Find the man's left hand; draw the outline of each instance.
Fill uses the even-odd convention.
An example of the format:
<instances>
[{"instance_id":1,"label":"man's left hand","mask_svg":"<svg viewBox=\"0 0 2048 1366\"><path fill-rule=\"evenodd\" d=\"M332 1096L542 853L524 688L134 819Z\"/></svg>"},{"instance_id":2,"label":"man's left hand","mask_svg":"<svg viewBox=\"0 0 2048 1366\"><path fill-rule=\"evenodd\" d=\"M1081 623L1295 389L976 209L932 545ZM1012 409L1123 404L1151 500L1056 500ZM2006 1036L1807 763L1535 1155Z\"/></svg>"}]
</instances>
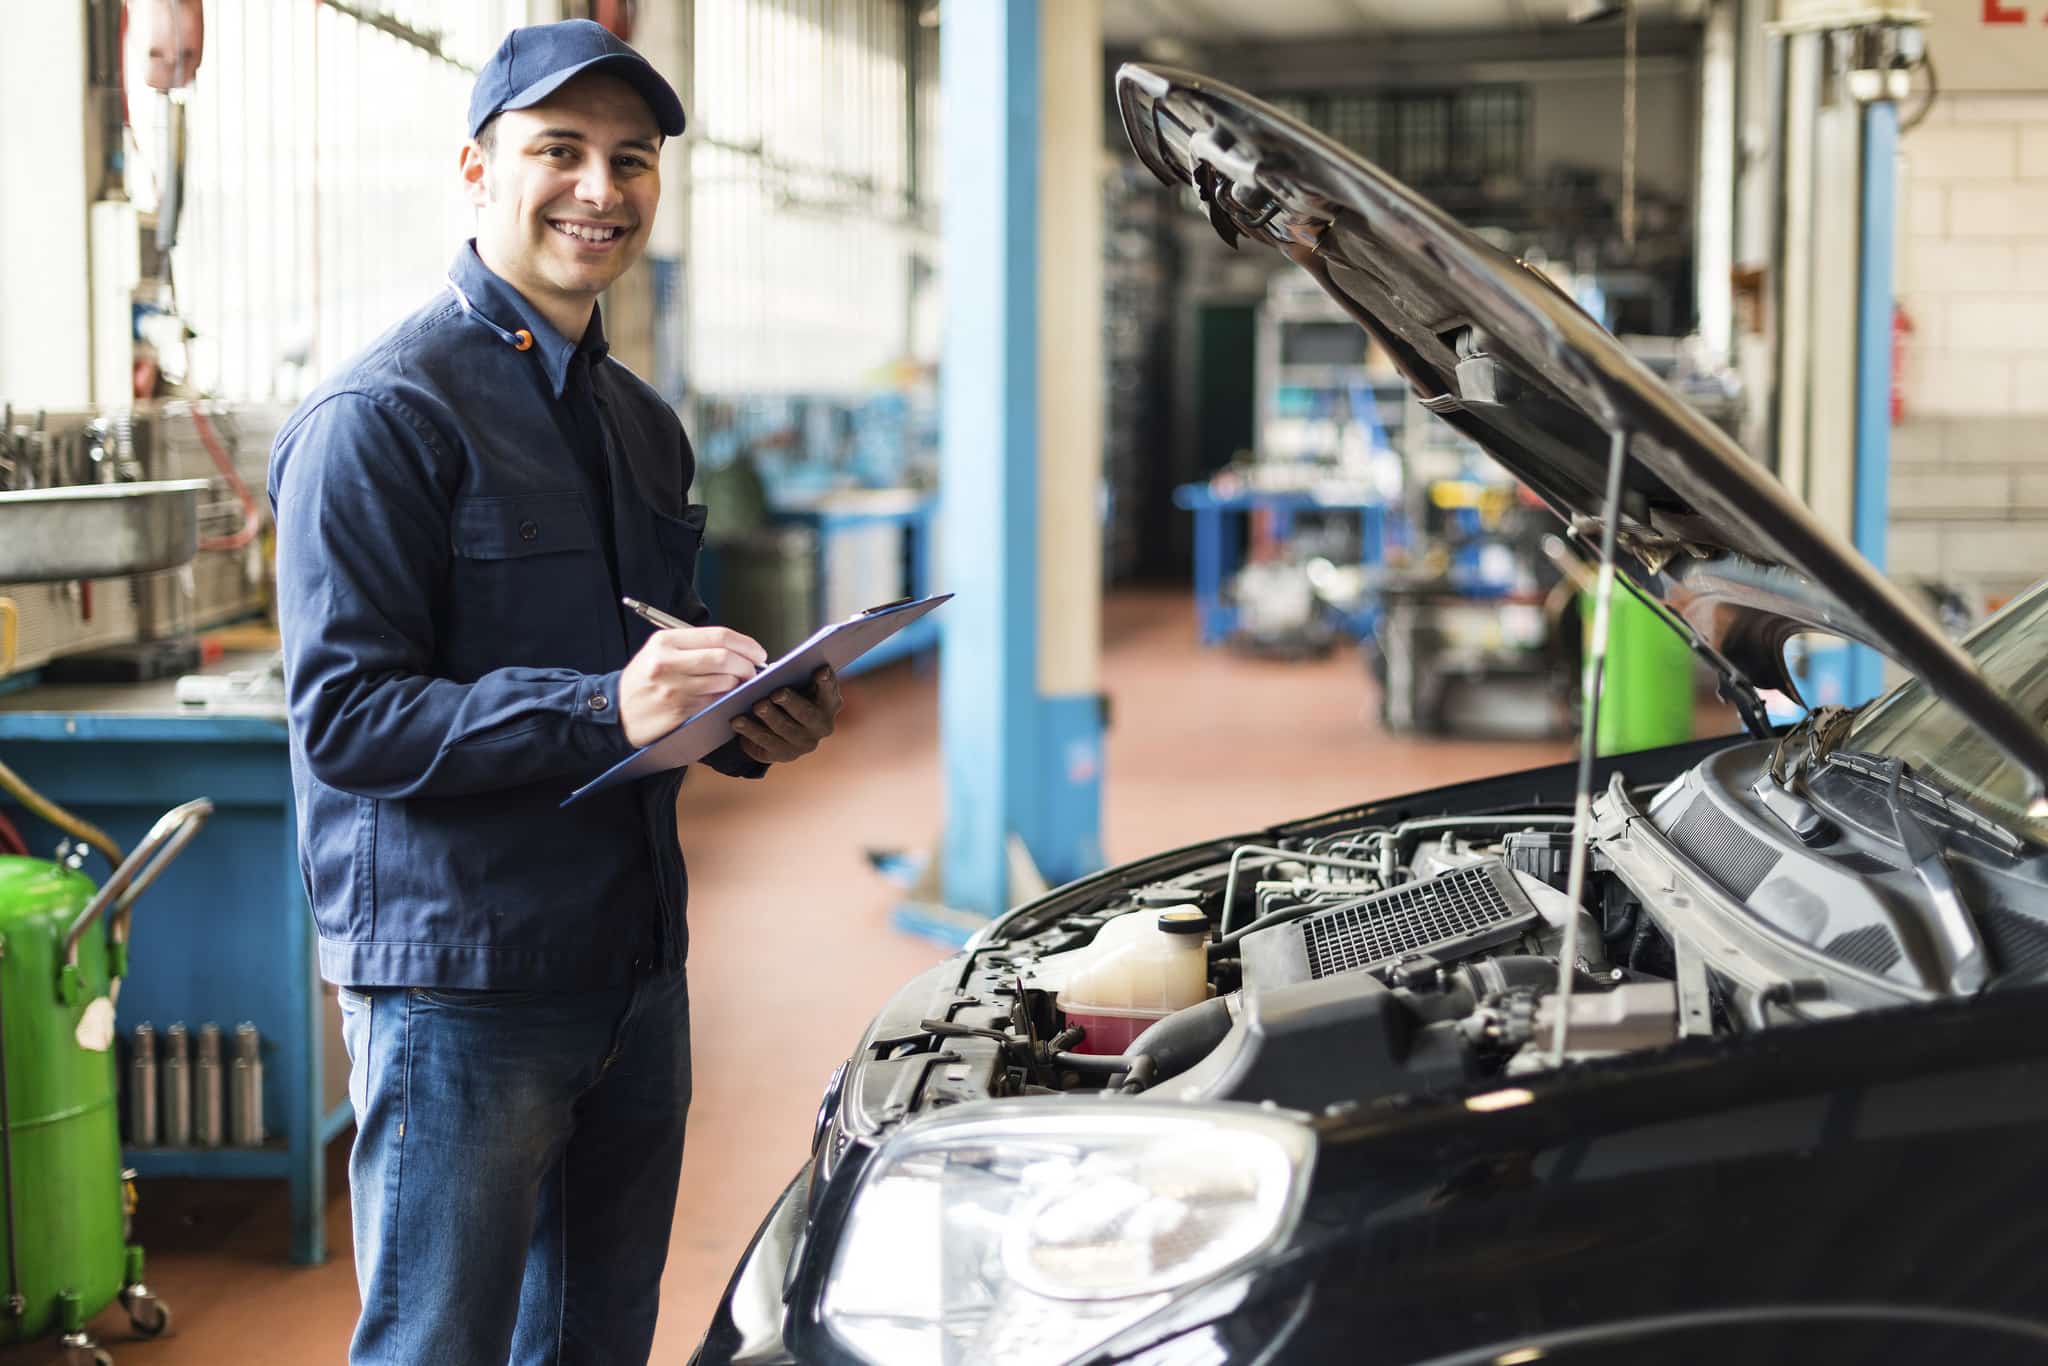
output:
<instances>
[{"instance_id":1,"label":"man's left hand","mask_svg":"<svg viewBox=\"0 0 2048 1366\"><path fill-rule=\"evenodd\" d=\"M787 763L811 753L825 737L831 735L844 702L835 672L827 666L814 673L810 698L792 688L779 689L768 699L755 705L751 714L736 717L731 724L741 740L741 750L748 758L764 764Z\"/></svg>"}]
</instances>

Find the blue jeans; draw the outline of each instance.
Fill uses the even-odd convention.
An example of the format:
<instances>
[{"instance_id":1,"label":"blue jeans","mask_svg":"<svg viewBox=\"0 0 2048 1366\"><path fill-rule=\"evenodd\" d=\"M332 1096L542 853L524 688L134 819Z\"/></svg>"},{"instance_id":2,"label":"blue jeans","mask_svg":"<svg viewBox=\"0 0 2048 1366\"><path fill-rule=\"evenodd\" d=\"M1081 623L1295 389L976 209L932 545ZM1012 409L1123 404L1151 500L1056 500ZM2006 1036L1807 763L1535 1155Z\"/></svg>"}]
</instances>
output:
<instances>
[{"instance_id":1,"label":"blue jeans","mask_svg":"<svg viewBox=\"0 0 2048 1366\"><path fill-rule=\"evenodd\" d=\"M351 1062L350 1095L359 1127L349 1163L355 1251L362 1310L348 1358L356 1366L480 1366L647 1362L677 1193L690 1084L687 980L676 973L642 978L629 987L574 993L384 988L341 992L344 1039Z\"/></svg>"}]
</instances>

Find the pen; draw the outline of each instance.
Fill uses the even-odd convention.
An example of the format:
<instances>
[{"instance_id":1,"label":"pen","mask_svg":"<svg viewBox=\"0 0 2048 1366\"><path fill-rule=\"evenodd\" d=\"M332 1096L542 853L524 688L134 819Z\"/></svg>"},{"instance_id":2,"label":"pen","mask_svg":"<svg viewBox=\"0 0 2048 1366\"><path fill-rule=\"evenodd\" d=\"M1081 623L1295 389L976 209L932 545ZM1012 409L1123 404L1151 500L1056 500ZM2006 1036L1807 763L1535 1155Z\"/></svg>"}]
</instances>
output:
<instances>
[{"instance_id":1,"label":"pen","mask_svg":"<svg viewBox=\"0 0 2048 1366\"><path fill-rule=\"evenodd\" d=\"M648 622L661 629L687 629L687 623L632 597L621 597L622 604Z\"/></svg>"},{"instance_id":2,"label":"pen","mask_svg":"<svg viewBox=\"0 0 2048 1366\"><path fill-rule=\"evenodd\" d=\"M688 623L632 597L622 597L621 601L623 605L659 629L688 629Z\"/></svg>"}]
</instances>

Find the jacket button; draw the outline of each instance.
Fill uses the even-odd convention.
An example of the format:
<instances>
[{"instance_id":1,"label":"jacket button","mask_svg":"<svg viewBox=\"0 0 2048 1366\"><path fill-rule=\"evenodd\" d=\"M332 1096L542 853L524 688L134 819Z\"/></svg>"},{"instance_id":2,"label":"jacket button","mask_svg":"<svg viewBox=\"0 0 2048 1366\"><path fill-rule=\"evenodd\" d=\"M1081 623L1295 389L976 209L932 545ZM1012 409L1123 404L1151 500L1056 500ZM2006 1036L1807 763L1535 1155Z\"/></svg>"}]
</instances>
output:
<instances>
[{"instance_id":1,"label":"jacket button","mask_svg":"<svg viewBox=\"0 0 2048 1366\"><path fill-rule=\"evenodd\" d=\"M530 542L536 540L538 533L537 524L530 519L519 523L518 534L522 540Z\"/></svg>"},{"instance_id":2,"label":"jacket button","mask_svg":"<svg viewBox=\"0 0 2048 1366\"><path fill-rule=\"evenodd\" d=\"M608 697L602 693L592 694L588 699L587 704L589 709L595 712L603 712L609 707Z\"/></svg>"}]
</instances>

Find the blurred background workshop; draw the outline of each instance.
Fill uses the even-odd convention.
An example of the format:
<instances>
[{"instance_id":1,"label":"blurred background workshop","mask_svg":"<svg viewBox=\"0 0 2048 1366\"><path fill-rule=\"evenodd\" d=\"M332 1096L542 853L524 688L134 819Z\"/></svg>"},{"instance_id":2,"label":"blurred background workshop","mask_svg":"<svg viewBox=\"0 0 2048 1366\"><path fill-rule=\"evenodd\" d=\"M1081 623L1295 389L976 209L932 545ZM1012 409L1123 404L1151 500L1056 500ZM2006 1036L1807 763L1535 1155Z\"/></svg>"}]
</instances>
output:
<instances>
[{"instance_id":1,"label":"blurred background workshop","mask_svg":"<svg viewBox=\"0 0 2048 1366\"><path fill-rule=\"evenodd\" d=\"M470 224L455 161L473 72L512 26L584 16L631 40L682 94L690 128L661 151L666 195L646 254L602 301L611 350L683 415L710 521L698 582L716 617L778 652L865 606L929 591L960 597L853 666L839 736L815 758L760 784L686 782L678 827L691 867L696 1099L655 1355L683 1359L754 1223L800 1158L819 1087L888 989L1033 892L1145 852L1394 793L1568 758L1578 720L1585 573L1557 518L1412 394L1384 351L1276 255L1228 250L1188 189L1160 185L1128 151L1111 87L1119 62L1144 59L1229 80L1370 159L1545 276L1959 634L2048 567L2048 303L2048 126L2048 31L2036 0L1261 0L48 0L0 16L0 142L15 160L0 232L0 933L10 1284L61 1257L116 1257L117 1283L1 1317L0 1364L51 1360L68 1332L133 1365L335 1360L357 1312L344 1170L352 1121L334 990L316 977L287 760L265 464L279 423L317 382L435 290ZM1599 718L1604 753L1732 731L1736 720L1680 640L1619 594L1611 644L1619 677ZM1800 657L1808 698L1853 703L1886 683L1872 651L1814 646ZM90 974L119 979L118 1012L92 1013ZM53 940L100 886L93 923Z\"/></svg>"}]
</instances>

